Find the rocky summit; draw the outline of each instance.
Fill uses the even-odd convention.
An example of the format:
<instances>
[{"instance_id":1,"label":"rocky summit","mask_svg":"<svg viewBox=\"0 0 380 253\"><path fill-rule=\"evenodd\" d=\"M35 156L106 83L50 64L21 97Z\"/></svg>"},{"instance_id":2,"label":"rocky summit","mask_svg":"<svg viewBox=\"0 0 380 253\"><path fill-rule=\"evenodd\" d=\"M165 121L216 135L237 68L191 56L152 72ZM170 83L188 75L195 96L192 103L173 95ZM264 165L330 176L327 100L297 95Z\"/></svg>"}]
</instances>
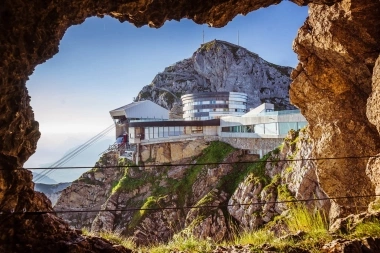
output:
<instances>
[{"instance_id":1,"label":"rocky summit","mask_svg":"<svg viewBox=\"0 0 380 253\"><path fill-rule=\"evenodd\" d=\"M136 98L136 101L145 100L150 100L168 109L172 109L174 103L181 101L180 97L185 94L201 92L220 92L224 91L235 92L243 92L248 94L248 99L247 104L248 108L254 108L265 102L273 103L277 109L291 109L295 108L289 103L289 91L291 67L279 66L268 62L261 58L256 54L242 47L224 41L214 40L204 44L193 53L192 57L178 62L164 69L164 71L156 75L152 82L141 90Z\"/></svg>"}]
</instances>

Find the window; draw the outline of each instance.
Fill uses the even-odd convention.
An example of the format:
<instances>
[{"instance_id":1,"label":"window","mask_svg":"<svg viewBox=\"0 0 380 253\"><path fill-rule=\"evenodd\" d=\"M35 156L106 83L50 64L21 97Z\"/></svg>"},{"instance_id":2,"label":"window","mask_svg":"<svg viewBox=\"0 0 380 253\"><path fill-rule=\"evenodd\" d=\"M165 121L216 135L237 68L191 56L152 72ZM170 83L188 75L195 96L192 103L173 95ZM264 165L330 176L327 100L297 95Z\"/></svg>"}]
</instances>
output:
<instances>
[{"instance_id":1,"label":"window","mask_svg":"<svg viewBox=\"0 0 380 253\"><path fill-rule=\"evenodd\" d=\"M174 136L175 134L175 132L174 127L169 127L169 131L168 135L170 136Z\"/></svg>"},{"instance_id":2,"label":"window","mask_svg":"<svg viewBox=\"0 0 380 253\"><path fill-rule=\"evenodd\" d=\"M180 135L184 135L185 133L185 128L182 126L180 126L179 129L179 133Z\"/></svg>"},{"instance_id":3,"label":"window","mask_svg":"<svg viewBox=\"0 0 380 253\"><path fill-rule=\"evenodd\" d=\"M203 129L202 126L192 126L191 131L193 133L203 133Z\"/></svg>"},{"instance_id":4,"label":"window","mask_svg":"<svg viewBox=\"0 0 380 253\"><path fill-rule=\"evenodd\" d=\"M222 132L229 132L230 130L230 128L228 127L222 127Z\"/></svg>"},{"instance_id":5,"label":"window","mask_svg":"<svg viewBox=\"0 0 380 253\"><path fill-rule=\"evenodd\" d=\"M279 125L279 134L287 134L291 128L292 129L297 130L297 122L280 122Z\"/></svg>"}]
</instances>

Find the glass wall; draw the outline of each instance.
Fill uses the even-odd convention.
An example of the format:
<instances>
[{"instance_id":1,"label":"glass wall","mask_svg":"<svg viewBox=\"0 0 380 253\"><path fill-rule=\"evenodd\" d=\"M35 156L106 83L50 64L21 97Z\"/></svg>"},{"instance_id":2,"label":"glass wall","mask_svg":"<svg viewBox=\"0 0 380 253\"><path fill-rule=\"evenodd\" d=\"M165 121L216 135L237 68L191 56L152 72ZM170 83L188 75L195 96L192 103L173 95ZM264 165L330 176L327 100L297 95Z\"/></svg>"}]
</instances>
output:
<instances>
[{"instance_id":1,"label":"glass wall","mask_svg":"<svg viewBox=\"0 0 380 253\"><path fill-rule=\"evenodd\" d=\"M145 131L145 134L146 138L152 139L159 138L164 138L172 136L176 136L183 135L185 134L185 130L183 126L172 126L170 127L146 127L144 131Z\"/></svg>"},{"instance_id":2,"label":"glass wall","mask_svg":"<svg viewBox=\"0 0 380 253\"><path fill-rule=\"evenodd\" d=\"M290 129L298 130L299 128L297 126L297 122L282 122L278 123L279 125L279 132L282 136L282 134L286 134L288 133Z\"/></svg>"},{"instance_id":3,"label":"glass wall","mask_svg":"<svg viewBox=\"0 0 380 253\"><path fill-rule=\"evenodd\" d=\"M254 126L254 132L260 134L265 134L265 124L258 124Z\"/></svg>"},{"instance_id":4,"label":"glass wall","mask_svg":"<svg viewBox=\"0 0 380 253\"><path fill-rule=\"evenodd\" d=\"M267 123L269 124L264 124L265 126L265 134L272 135L278 135L277 127L277 123Z\"/></svg>"},{"instance_id":5,"label":"glass wall","mask_svg":"<svg viewBox=\"0 0 380 253\"><path fill-rule=\"evenodd\" d=\"M243 125L226 127L222 127L221 130L222 132L241 133L255 133L259 134L276 135L282 135L287 134L290 129L298 130L302 128L307 125L307 122L274 122L275 123L270 123L251 125Z\"/></svg>"}]
</instances>

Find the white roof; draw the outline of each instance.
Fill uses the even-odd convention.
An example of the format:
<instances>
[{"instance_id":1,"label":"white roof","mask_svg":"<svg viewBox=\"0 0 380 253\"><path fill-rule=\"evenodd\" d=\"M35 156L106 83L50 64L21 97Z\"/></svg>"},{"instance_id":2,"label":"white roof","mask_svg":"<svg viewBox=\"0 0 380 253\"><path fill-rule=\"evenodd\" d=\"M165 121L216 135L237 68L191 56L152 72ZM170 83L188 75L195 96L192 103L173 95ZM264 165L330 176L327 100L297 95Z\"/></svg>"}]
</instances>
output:
<instances>
[{"instance_id":1,"label":"white roof","mask_svg":"<svg viewBox=\"0 0 380 253\"><path fill-rule=\"evenodd\" d=\"M140 101L131 103L111 111L110 112L111 117L120 116L124 116L127 118L157 118L168 119L169 117L169 111L166 109L149 100L143 100L145 101Z\"/></svg>"},{"instance_id":2,"label":"white roof","mask_svg":"<svg viewBox=\"0 0 380 253\"><path fill-rule=\"evenodd\" d=\"M267 109L274 110L274 105L270 103L264 103L259 106L250 110L249 112L241 116L244 117L251 117L256 115L262 112L265 112Z\"/></svg>"}]
</instances>

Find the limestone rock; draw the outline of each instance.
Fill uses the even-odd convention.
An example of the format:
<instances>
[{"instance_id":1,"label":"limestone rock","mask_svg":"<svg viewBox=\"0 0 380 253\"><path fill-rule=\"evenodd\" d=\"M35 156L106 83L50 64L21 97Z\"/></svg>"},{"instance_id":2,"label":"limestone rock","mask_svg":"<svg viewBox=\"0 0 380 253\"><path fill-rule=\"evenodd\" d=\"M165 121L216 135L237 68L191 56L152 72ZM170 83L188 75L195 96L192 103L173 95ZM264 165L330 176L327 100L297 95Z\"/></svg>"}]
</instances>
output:
<instances>
[{"instance_id":1,"label":"limestone rock","mask_svg":"<svg viewBox=\"0 0 380 253\"><path fill-rule=\"evenodd\" d=\"M113 164L118 165L118 155L114 151L103 155L96 164L97 168L84 173L79 179L74 181L70 186L63 190L54 208L56 211L73 210L96 210L100 209L102 204L104 204L111 193L112 182L119 180L123 175L123 169L103 168L101 167ZM97 214L96 212L87 212L83 213L67 213L59 214L59 216L66 220L70 226L78 229L85 227L90 228L93 221Z\"/></svg>"},{"instance_id":2,"label":"limestone rock","mask_svg":"<svg viewBox=\"0 0 380 253\"><path fill-rule=\"evenodd\" d=\"M144 152L150 152L149 167L128 167L123 174L102 174L103 170L92 170L83 174L80 180L64 191L57 206L63 210L81 210L83 206L102 211L79 215L60 214L72 226L77 228L90 227L92 232L99 232L103 230L114 231L122 235L132 237L137 244L147 244L155 242L165 242L184 229L188 230L198 238L210 238L220 241L228 237L231 230L230 225L226 221L230 216L224 211L232 190L227 179L235 177L244 169L232 163L240 161L250 161L257 157L245 154L243 150L236 150L227 144L218 142L207 143L202 139L189 142L179 143L154 144L144 148ZM208 159L225 152L223 160L226 164L196 165L209 152L215 152L219 154L208 155ZM162 162L164 157L170 160L173 156L179 158L174 160L180 164L187 163L191 165L184 165L161 167L153 167L157 161ZM112 192L97 180L105 180L109 183L113 182L114 187ZM216 208L203 208L197 209L185 208L194 205L212 205ZM106 159L111 166L120 163L115 159ZM88 192L96 192L96 197L90 198ZM180 155L173 155L173 151L178 152L184 152ZM169 207L170 209L165 210L158 209L162 207ZM228 189L227 193L224 189ZM139 208L143 210L135 210Z\"/></svg>"},{"instance_id":3,"label":"limestone rock","mask_svg":"<svg viewBox=\"0 0 380 253\"><path fill-rule=\"evenodd\" d=\"M284 142L279 149L273 151L266 156L264 164L257 164L264 167L264 175L257 174L258 168L250 174L241 182L229 201L228 211L235 219L239 221L241 226L246 229L256 229L272 220L276 216L281 214L285 211L289 210L291 203L280 203L288 200L322 199L326 197L318 182L315 163L312 159L312 143L308 133L308 128L298 131L290 131ZM330 210L330 200L317 200L305 202L306 206L311 210L317 209L328 214Z\"/></svg>"},{"instance_id":4,"label":"limestone rock","mask_svg":"<svg viewBox=\"0 0 380 253\"><path fill-rule=\"evenodd\" d=\"M368 98L367 107L367 116L370 122L376 126L378 132L380 133L380 55L376 62L372 79L372 95ZM366 173L370 179L372 184L375 186L375 191L376 195L380 195L380 158L370 158L366 169ZM379 197L376 197L376 202L379 202ZM379 154L376 155L379 156Z\"/></svg>"},{"instance_id":5,"label":"limestone rock","mask_svg":"<svg viewBox=\"0 0 380 253\"><path fill-rule=\"evenodd\" d=\"M141 151L141 158L142 162L148 162L154 161L159 164L166 163L176 163L180 161L185 161L193 157L198 156L207 145L205 140L197 140L195 141L191 141L175 142L163 144L158 144L146 145L142 146Z\"/></svg>"},{"instance_id":6,"label":"limestone rock","mask_svg":"<svg viewBox=\"0 0 380 253\"><path fill-rule=\"evenodd\" d=\"M367 99L371 94L371 78L375 62L379 55L380 45L379 18L380 12L380 2L369 0L343 0L329 6L321 4L309 4L309 17L299 31L293 46L300 62L292 74L293 81L290 90L290 98L293 103L300 108L310 125L311 138L314 144L313 151L313 158L350 157L357 157L370 156L379 153L379 135L374 127L366 117L366 111L373 121L372 113L377 111L374 101L367 103ZM366 166L368 159L353 159L321 160L316 161L318 181L321 187L328 197L333 197L339 195L349 196L358 195L374 195L375 188L366 174ZM331 218L341 216L351 213L364 211L371 199L359 199L353 204L351 200L342 198L334 201L337 206L337 211L331 214ZM375 91L373 98L377 96Z\"/></svg>"},{"instance_id":7,"label":"limestone rock","mask_svg":"<svg viewBox=\"0 0 380 253\"><path fill-rule=\"evenodd\" d=\"M136 100L150 100L166 108L171 109L176 103L176 111L180 111L181 95L200 92L215 92L224 91L243 92L248 94L247 108L252 108L256 107L265 102L273 103L277 109L286 109L295 108L289 102L288 91L289 89L291 68L280 66L267 62L255 54L242 47L223 41L215 40L204 44L195 52L191 58L180 61L168 67L161 73L157 74L150 85L144 87L137 96Z\"/></svg>"},{"instance_id":8,"label":"limestone rock","mask_svg":"<svg viewBox=\"0 0 380 253\"><path fill-rule=\"evenodd\" d=\"M370 237L368 238L351 240L343 239L337 239L323 246L321 252L330 253L342 253L346 252L355 253L376 252L380 249L380 239L376 238L372 238Z\"/></svg>"}]
</instances>

